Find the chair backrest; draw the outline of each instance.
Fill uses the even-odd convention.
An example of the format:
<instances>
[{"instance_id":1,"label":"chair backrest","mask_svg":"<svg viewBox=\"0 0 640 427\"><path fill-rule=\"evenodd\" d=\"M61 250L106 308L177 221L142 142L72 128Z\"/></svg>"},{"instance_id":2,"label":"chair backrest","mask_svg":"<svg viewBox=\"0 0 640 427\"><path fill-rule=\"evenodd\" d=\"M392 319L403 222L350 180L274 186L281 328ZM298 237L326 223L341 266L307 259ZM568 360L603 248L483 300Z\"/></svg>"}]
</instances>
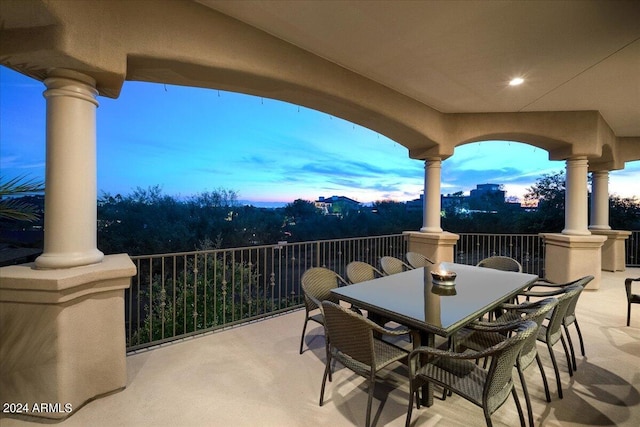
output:
<instances>
[{"instance_id":1,"label":"chair backrest","mask_svg":"<svg viewBox=\"0 0 640 427\"><path fill-rule=\"evenodd\" d=\"M554 297L550 297L531 303L527 303L523 304L526 308L521 311L516 308L516 312L520 311L523 316L521 320L530 320L535 322L540 327L546 317L558 304L558 299ZM536 333L524 342L519 358L522 369L526 368L535 359L537 352Z\"/></svg>"},{"instance_id":2,"label":"chair backrest","mask_svg":"<svg viewBox=\"0 0 640 427\"><path fill-rule=\"evenodd\" d=\"M568 304L566 312L564 318L564 323L567 325L575 321L575 311L579 298L580 292L577 297L571 299L570 303ZM574 286L576 285L580 286L584 289L587 284L595 278L589 275L572 282L570 286Z\"/></svg>"},{"instance_id":3,"label":"chair backrest","mask_svg":"<svg viewBox=\"0 0 640 427\"><path fill-rule=\"evenodd\" d=\"M494 269L505 271L522 272L522 267L520 263L516 260L512 258L503 256L491 256L480 261L477 265L479 267L493 268Z\"/></svg>"},{"instance_id":4,"label":"chair backrest","mask_svg":"<svg viewBox=\"0 0 640 427\"><path fill-rule=\"evenodd\" d=\"M406 258L408 263L411 267L416 268L426 267L430 264L434 264L434 262L428 258L421 254L417 252L410 252L412 251L406 253Z\"/></svg>"},{"instance_id":5,"label":"chair backrest","mask_svg":"<svg viewBox=\"0 0 640 427\"><path fill-rule=\"evenodd\" d=\"M640 277L638 278L626 278L625 281L625 288L628 302L631 303L632 301L632 294L633 296L632 289L632 282L636 281L640 281Z\"/></svg>"},{"instance_id":6,"label":"chair backrest","mask_svg":"<svg viewBox=\"0 0 640 427\"><path fill-rule=\"evenodd\" d=\"M547 343L553 345L560 339L562 332L561 330L567 310L573 299L577 299L584 288L581 286L576 284L562 288L562 292L557 295L558 303L554 309L549 319L549 322L547 326L546 334Z\"/></svg>"},{"instance_id":7,"label":"chair backrest","mask_svg":"<svg viewBox=\"0 0 640 427\"><path fill-rule=\"evenodd\" d=\"M338 302L337 298L332 296L331 291L341 285L348 284L338 274L329 269L322 267L313 267L305 271L301 279L301 285L305 298L305 304L308 310L319 308L318 304L308 297L311 296L318 301L328 300Z\"/></svg>"},{"instance_id":8,"label":"chair backrest","mask_svg":"<svg viewBox=\"0 0 640 427\"><path fill-rule=\"evenodd\" d=\"M537 333L538 327L537 323L531 320L525 320L518 323L511 336L498 344L494 345L489 351L492 351L491 358L491 363L484 388L483 396L484 404L489 414L493 412L501 405L511 392L511 387L506 387L512 380L513 367L526 341Z\"/></svg>"},{"instance_id":9,"label":"chair backrest","mask_svg":"<svg viewBox=\"0 0 640 427\"><path fill-rule=\"evenodd\" d=\"M380 263L382 270L386 275L390 275L400 273L407 270L411 270L411 267L399 259L391 256L385 256L380 259Z\"/></svg>"},{"instance_id":10,"label":"chair backrest","mask_svg":"<svg viewBox=\"0 0 640 427\"><path fill-rule=\"evenodd\" d=\"M353 284L375 279L375 278L383 276L383 273L371 265L365 262L357 261L352 261L347 265L346 270L347 277L349 281Z\"/></svg>"},{"instance_id":11,"label":"chair backrest","mask_svg":"<svg viewBox=\"0 0 640 427\"><path fill-rule=\"evenodd\" d=\"M330 301L322 301L325 326L329 339L329 343L332 348L357 361L370 366L375 366L375 362L373 328L370 324L372 322L359 314Z\"/></svg>"}]
</instances>

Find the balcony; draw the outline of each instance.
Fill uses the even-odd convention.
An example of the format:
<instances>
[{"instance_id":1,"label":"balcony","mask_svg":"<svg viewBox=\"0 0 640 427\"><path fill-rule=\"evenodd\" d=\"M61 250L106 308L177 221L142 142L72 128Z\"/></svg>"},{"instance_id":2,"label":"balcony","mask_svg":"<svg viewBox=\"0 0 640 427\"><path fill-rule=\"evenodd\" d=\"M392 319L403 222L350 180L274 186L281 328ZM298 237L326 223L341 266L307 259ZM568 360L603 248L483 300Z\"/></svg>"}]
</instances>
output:
<instances>
[{"instance_id":1,"label":"balcony","mask_svg":"<svg viewBox=\"0 0 640 427\"><path fill-rule=\"evenodd\" d=\"M198 335L132 352L127 357L127 389L88 403L58 426L256 426L344 426L364 424L367 397L363 379L337 364L333 382L328 384L324 407L319 407L318 400L324 364L324 344L321 327L312 324L306 338L305 352L300 356L298 350L304 310L294 309L261 320ZM534 410L536 424L547 426L637 426L640 419L640 386L638 374L640 363L640 312L632 312L631 328L624 326L626 321L624 278L640 276L640 268L630 268L623 272L613 273L603 272L601 287L597 292L584 292L576 309L585 342L587 357L577 356L578 369L573 377L569 377L561 348L557 349L565 398L559 401L555 389L553 371L549 357L541 346L541 356L552 390L552 402L547 404L537 368L530 368L525 372ZM377 385L372 413L373 424L379 426L404 426L408 393L405 368L399 365L386 373L387 381ZM412 426L484 426L483 411L454 395L445 401L435 399L434 407L414 411ZM495 426L511 426L518 422L515 406L510 400L492 416ZM6 427L36 425L28 421L4 417L1 424Z\"/></svg>"}]
</instances>

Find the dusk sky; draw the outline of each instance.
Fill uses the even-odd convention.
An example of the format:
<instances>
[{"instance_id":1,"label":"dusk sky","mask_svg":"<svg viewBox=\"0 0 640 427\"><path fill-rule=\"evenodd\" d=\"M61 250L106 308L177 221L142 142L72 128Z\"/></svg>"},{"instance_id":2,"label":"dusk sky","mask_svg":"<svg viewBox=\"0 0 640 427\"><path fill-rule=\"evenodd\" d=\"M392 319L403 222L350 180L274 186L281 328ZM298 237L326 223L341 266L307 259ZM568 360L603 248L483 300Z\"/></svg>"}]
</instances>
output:
<instances>
[{"instance_id":1,"label":"dusk sky","mask_svg":"<svg viewBox=\"0 0 640 427\"><path fill-rule=\"evenodd\" d=\"M296 199L315 200L320 196L343 195L364 203L379 200L405 201L418 198L423 190L424 166L422 161L410 159L406 148L375 132L321 112L275 100L222 91L137 82L126 82L118 99L98 97L99 107L97 111L98 193L129 194L137 187L160 186L165 194L183 196L220 189L237 191L239 200L255 202L288 203ZM0 66L0 175L5 179L20 176L44 180L45 156L45 113L44 84ZM564 161L549 161L547 151L531 146L513 142L488 141L458 147L452 157L442 163L442 193L468 192L478 184L488 183L503 184L508 196L521 197L541 174L564 170ZM610 172L610 193L625 197L640 196L640 161L627 163L625 170Z\"/></svg>"}]
</instances>

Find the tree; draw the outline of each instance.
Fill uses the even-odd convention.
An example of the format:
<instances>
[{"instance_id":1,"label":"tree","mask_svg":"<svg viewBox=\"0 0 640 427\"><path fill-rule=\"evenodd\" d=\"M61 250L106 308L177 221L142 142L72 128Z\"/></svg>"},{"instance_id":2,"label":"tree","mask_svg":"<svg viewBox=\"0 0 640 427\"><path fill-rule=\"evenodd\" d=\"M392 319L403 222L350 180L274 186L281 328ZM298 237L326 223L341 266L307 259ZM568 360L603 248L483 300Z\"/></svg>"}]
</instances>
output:
<instances>
[{"instance_id":1,"label":"tree","mask_svg":"<svg viewBox=\"0 0 640 427\"><path fill-rule=\"evenodd\" d=\"M536 180L535 184L530 187L525 195L525 200L530 201L537 201L537 207L536 211L527 216L526 232L560 232L564 227L565 195L566 185L564 171L561 171L554 174L545 174Z\"/></svg>"},{"instance_id":2,"label":"tree","mask_svg":"<svg viewBox=\"0 0 640 427\"><path fill-rule=\"evenodd\" d=\"M310 201L300 199L296 199L295 201L286 205L284 209L285 215L292 220L296 222L312 219L316 216L321 215L321 213L314 203Z\"/></svg>"},{"instance_id":3,"label":"tree","mask_svg":"<svg viewBox=\"0 0 640 427\"><path fill-rule=\"evenodd\" d=\"M616 195L610 197L610 225L613 229L624 230L640 230L640 200L633 198L622 198Z\"/></svg>"}]
</instances>

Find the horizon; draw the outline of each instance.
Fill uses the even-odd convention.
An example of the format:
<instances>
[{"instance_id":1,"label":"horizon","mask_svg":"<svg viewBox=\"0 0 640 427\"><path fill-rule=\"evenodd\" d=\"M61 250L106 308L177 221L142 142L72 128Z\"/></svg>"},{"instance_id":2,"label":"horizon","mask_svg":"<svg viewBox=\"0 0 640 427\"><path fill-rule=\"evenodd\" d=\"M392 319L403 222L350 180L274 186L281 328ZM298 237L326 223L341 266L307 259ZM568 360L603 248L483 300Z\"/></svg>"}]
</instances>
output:
<instances>
[{"instance_id":1,"label":"horizon","mask_svg":"<svg viewBox=\"0 0 640 427\"><path fill-rule=\"evenodd\" d=\"M219 189L235 191L239 200L246 200L256 205L289 203L297 199L316 201L318 197L345 196L364 204L385 200L405 202L419 198L424 188L424 161L409 158L407 149L389 138L361 126L318 111L276 100L217 90L139 82L126 81L118 100L98 96L97 123L97 194L129 194L139 187L144 189L158 185L167 196L184 197ZM565 161L548 161L548 153L540 148L512 141L486 141L456 147L453 155L442 162L441 195L462 191L466 195L480 183L502 184L507 197L522 199L528 188L544 175L565 171ZM46 109L44 84L4 67L0 67L0 109L2 120L0 131L0 166L3 176L25 176L44 181ZM640 161L627 162L624 170L610 172L609 194L638 198L639 192L636 181L640 174Z\"/></svg>"}]
</instances>

